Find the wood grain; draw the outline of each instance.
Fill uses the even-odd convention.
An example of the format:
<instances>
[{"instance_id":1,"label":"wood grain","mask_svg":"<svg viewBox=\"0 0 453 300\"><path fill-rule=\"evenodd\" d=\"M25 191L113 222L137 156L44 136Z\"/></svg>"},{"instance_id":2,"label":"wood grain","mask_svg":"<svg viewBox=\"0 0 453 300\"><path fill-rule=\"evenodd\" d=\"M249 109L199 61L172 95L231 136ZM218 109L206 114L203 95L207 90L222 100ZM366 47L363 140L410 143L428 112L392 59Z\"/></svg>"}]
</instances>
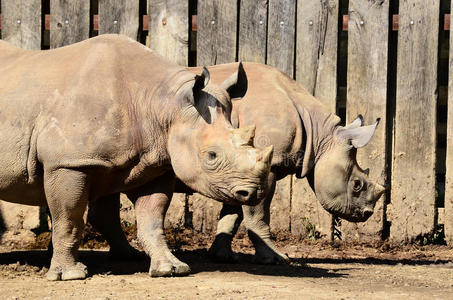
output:
<instances>
[{"instance_id":1,"label":"wood grain","mask_svg":"<svg viewBox=\"0 0 453 300\"><path fill-rule=\"evenodd\" d=\"M41 49L41 0L1 0L2 21L1 19L2 27L2 39L18 47L25 49L34 50Z\"/></svg>"},{"instance_id":2,"label":"wood grain","mask_svg":"<svg viewBox=\"0 0 453 300\"><path fill-rule=\"evenodd\" d=\"M55 0L50 0L51 21L50 28L50 48L56 48L75 43L89 38L90 24L90 1L77 1Z\"/></svg>"},{"instance_id":3,"label":"wood grain","mask_svg":"<svg viewBox=\"0 0 453 300\"><path fill-rule=\"evenodd\" d=\"M161 0L159 1L149 1L149 38L150 48L171 61L184 66L188 66L189 40L189 12L188 1L172 0Z\"/></svg>"},{"instance_id":4,"label":"wood grain","mask_svg":"<svg viewBox=\"0 0 453 300\"><path fill-rule=\"evenodd\" d=\"M197 9L198 15L197 48L197 65L201 66L205 66L233 62L236 60L237 28L237 1L225 0L199 0Z\"/></svg>"},{"instance_id":5,"label":"wood grain","mask_svg":"<svg viewBox=\"0 0 453 300\"><path fill-rule=\"evenodd\" d=\"M240 3L240 15L239 29L238 60L243 61L256 62L264 64L266 59L267 18L268 6L268 0L242 0Z\"/></svg>"},{"instance_id":6,"label":"wood grain","mask_svg":"<svg viewBox=\"0 0 453 300\"><path fill-rule=\"evenodd\" d=\"M323 1L299 0L297 4L297 26L296 49L296 80L334 113L336 109L337 79L337 57L338 15L339 5L337 0ZM294 179L291 209L291 231L295 234L306 234L308 224L316 226L316 230L324 237L331 237L331 215L324 210L315 196L306 179Z\"/></svg>"},{"instance_id":7,"label":"wood grain","mask_svg":"<svg viewBox=\"0 0 453 300\"><path fill-rule=\"evenodd\" d=\"M433 232L435 221L434 217L435 207L435 163L436 129L437 75L438 50L439 12L439 0L405 0L399 2L399 20L397 66L397 83L396 106L394 129L391 202L389 206L389 219L391 223L390 238L396 241L410 241L421 235Z\"/></svg>"},{"instance_id":8,"label":"wood grain","mask_svg":"<svg viewBox=\"0 0 453 300\"><path fill-rule=\"evenodd\" d=\"M370 168L370 179L383 184L386 177L386 118L387 96L387 74L389 25L389 0L372 1L350 0L349 5L348 59L347 82L347 123L353 121L358 114L362 114L367 125L374 123L377 118L381 118L380 124L371 141L366 147L357 151L357 162L363 169ZM341 231L344 239L380 239L384 223L384 196L377 202L373 216L365 223L353 223L342 221Z\"/></svg>"},{"instance_id":9,"label":"wood grain","mask_svg":"<svg viewBox=\"0 0 453 300\"><path fill-rule=\"evenodd\" d=\"M447 130L446 176L445 195L444 222L445 238L448 245L453 245L453 38L450 39L449 60L449 71L448 94L448 107ZM452 4L453 7L453 1Z\"/></svg>"},{"instance_id":10,"label":"wood grain","mask_svg":"<svg viewBox=\"0 0 453 300\"><path fill-rule=\"evenodd\" d=\"M139 0L118 1L116 0L99 0L99 34L113 33L125 35L135 40L138 38L139 20Z\"/></svg>"},{"instance_id":11,"label":"wood grain","mask_svg":"<svg viewBox=\"0 0 453 300\"><path fill-rule=\"evenodd\" d=\"M277 68L291 77L294 75L294 62L295 40L295 28L296 6L296 0L269 0L268 33L267 64L268 64Z\"/></svg>"}]
</instances>

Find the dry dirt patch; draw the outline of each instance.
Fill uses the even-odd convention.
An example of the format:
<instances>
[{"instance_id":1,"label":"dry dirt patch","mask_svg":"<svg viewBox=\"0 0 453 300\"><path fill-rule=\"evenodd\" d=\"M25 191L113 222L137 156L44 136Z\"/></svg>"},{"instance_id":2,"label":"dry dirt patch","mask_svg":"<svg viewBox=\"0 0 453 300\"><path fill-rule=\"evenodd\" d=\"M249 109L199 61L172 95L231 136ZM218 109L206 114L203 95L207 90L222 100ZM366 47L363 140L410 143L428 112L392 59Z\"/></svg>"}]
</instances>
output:
<instances>
[{"instance_id":1,"label":"dry dirt patch","mask_svg":"<svg viewBox=\"0 0 453 300\"><path fill-rule=\"evenodd\" d=\"M0 255L0 299L192 299L201 298L240 299L301 299L406 299L410 297L418 297L422 299L450 299L453 294L453 249L445 246L426 246L422 247L413 245L401 246L384 243L367 244L347 243L337 244L333 246L326 242L299 241L284 235L279 235L278 244L292 259L291 264L275 266L256 265L251 263L253 250L246 236L234 241L233 249L241 253L238 264L216 264L209 261L206 250L213 237L193 232L187 229L182 229L176 232L167 232L167 236L178 257L190 265L193 271L191 276L176 278L149 278L147 272L150 261L123 261L111 260L102 241L85 243L80 255L81 260L89 266L90 277L84 281L62 282L48 282L43 278L48 266L49 258L45 250L22 250L27 247L32 248L33 244L2 247ZM129 237L132 244L136 243L133 230ZM40 241L41 245L46 245L47 240L43 235Z\"/></svg>"}]
</instances>

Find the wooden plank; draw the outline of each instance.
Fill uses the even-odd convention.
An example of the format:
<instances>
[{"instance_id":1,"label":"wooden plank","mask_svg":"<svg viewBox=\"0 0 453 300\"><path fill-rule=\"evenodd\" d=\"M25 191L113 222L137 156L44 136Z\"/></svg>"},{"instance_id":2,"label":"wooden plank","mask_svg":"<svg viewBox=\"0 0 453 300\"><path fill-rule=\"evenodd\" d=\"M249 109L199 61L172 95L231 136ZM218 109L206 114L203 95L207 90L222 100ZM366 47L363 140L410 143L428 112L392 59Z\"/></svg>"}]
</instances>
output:
<instances>
[{"instance_id":1,"label":"wooden plank","mask_svg":"<svg viewBox=\"0 0 453 300\"><path fill-rule=\"evenodd\" d=\"M149 1L149 42L150 48L171 61L184 66L188 66L189 40L189 7L188 1L172 0L162 0L160 1Z\"/></svg>"},{"instance_id":2,"label":"wooden plank","mask_svg":"<svg viewBox=\"0 0 453 300\"><path fill-rule=\"evenodd\" d=\"M116 0L99 0L99 34L112 33L123 34L135 40L138 38L139 18L139 0L118 1Z\"/></svg>"},{"instance_id":3,"label":"wooden plank","mask_svg":"<svg viewBox=\"0 0 453 300\"><path fill-rule=\"evenodd\" d=\"M373 124L377 118L381 118L380 124L371 141L366 147L357 151L357 162L364 169L369 167L371 179L383 184L386 177L386 117L387 95L388 30L389 16L389 0L373 1L351 0L349 6L348 59L347 82L347 123L351 122L360 114L364 115L365 124ZM365 223L351 223L343 220L341 228L343 239L359 239L380 240L384 221L384 196L381 199L377 202L373 216Z\"/></svg>"},{"instance_id":4,"label":"wooden plank","mask_svg":"<svg viewBox=\"0 0 453 300\"><path fill-rule=\"evenodd\" d=\"M217 225L219 218L220 211L222 207L222 203L197 193L189 196L189 205L188 209L192 216L192 222L194 230L199 231L197 232L211 233L216 231Z\"/></svg>"},{"instance_id":5,"label":"wooden plank","mask_svg":"<svg viewBox=\"0 0 453 300\"><path fill-rule=\"evenodd\" d=\"M297 28L296 51L296 80L306 88L310 93L314 95L335 114L336 108L337 80L337 59L338 19L339 8L337 1L321 1L299 0L297 4ZM294 179L291 207L291 231L295 234L306 235L310 224L315 226L316 230L324 237L331 237L331 215L321 207L306 179Z\"/></svg>"},{"instance_id":6,"label":"wooden plank","mask_svg":"<svg viewBox=\"0 0 453 300\"><path fill-rule=\"evenodd\" d=\"M396 108L394 126L394 149L393 153L391 203L388 207L391 224L390 238L395 241L410 241L421 235L434 231L435 193L435 162L436 128L437 77L439 18L439 0L408 0L399 2L399 13L400 11L398 38Z\"/></svg>"},{"instance_id":7,"label":"wooden plank","mask_svg":"<svg viewBox=\"0 0 453 300\"><path fill-rule=\"evenodd\" d=\"M197 65L202 65L206 66L225 63L234 62L236 59L237 16L237 1L223 0L199 0L197 9L198 17L197 46Z\"/></svg>"},{"instance_id":8,"label":"wooden plank","mask_svg":"<svg viewBox=\"0 0 453 300\"><path fill-rule=\"evenodd\" d=\"M57 48L84 40L89 38L90 24L90 1L77 1L55 0L50 0L51 21L50 26L50 48Z\"/></svg>"},{"instance_id":9,"label":"wooden plank","mask_svg":"<svg viewBox=\"0 0 453 300\"><path fill-rule=\"evenodd\" d=\"M327 106L332 112L336 112L337 76L337 67L338 15L338 4L334 1L317 1L304 0L298 1L297 16L296 67L296 79L312 94Z\"/></svg>"},{"instance_id":10,"label":"wooden plank","mask_svg":"<svg viewBox=\"0 0 453 300\"><path fill-rule=\"evenodd\" d=\"M41 0L1 0L1 9L3 17L1 21L2 25L2 39L18 47L31 50L41 49Z\"/></svg>"},{"instance_id":11,"label":"wooden plank","mask_svg":"<svg viewBox=\"0 0 453 300\"><path fill-rule=\"evenodd\" d=\"M295 28L296 6L296 2L292 0L291 1L279 0L270 0L268 11L268 31L267 64L275 67L291 77L294 75ZM275 194L271 206L271 211L270 225L273 232L284 230L287 231L291 229L291 201L293 181L293 176L289 176L277 182Z\"/></svg>"},{"instance_id":12,"label":"wooden plank","mask_svg":"<svg viewBox=\"0 0 453 300\"><path fill-rule=\"evenodd\" d=\"M296 6L296 1L292 0L269 0L268 27L268 36L267 59L267 64L275 67L292 77L294 73L294 61L295 39L295 28Z\"/></svg>"},{"instance_id":13,"label":"wooden plank","mask_svg":"<svg viewBox=\"0 0 453 300\"><path fill-rule=\"evenodd\" d=\"M447 136L446 163L446 180L445 189L444 214L444 222L445 238L448 245L453 245L453 38L450 38L449 61L449 70L448 93L448 99ZM453 1L452 6L453 8Z\"/></svg>"},{"instance_id":14,"label":"wooden plank","mask_svg":"<svg viewBox=\"0 0 453 300\"><path fill-rule=\"evenodd\" d=\"M291 211L291 200L293 180L293 176L289 175L282 179L277 182L275 191L274 196L271 202L270 211L270 224L271 232L275 233L282 232L289 232L291 229L291 219L290 215Z\"/></svg>"},{"instance_id":15,"label":"wooden plank","mask_svg":"<svg viewBox=\"0 0 453 300\"><path fill-rule=\"evenodd\" d=\"M267 24L268 0L242 0L240 3L240 13L239 32L238 59L241 61L247 61L252 62L265 63L266 55L266 46Z\"/></svg>"}]
</instances>

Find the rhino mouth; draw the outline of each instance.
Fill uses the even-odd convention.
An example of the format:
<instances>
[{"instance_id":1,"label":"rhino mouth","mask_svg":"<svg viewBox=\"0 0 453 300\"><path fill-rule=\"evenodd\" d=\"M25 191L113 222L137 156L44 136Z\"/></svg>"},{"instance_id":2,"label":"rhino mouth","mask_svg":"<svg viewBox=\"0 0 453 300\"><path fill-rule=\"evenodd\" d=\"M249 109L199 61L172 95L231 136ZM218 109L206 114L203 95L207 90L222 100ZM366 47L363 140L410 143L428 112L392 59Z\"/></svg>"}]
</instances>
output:
<instances>
[{"instance_id":1,"label":"rhino mouth","mask_svg":"<svg viewBox=\"0 0 453 300\"><path fill-rule=\"evenodd\" d=\"M351 214L343 213L333 213L334 216L337 217L344 219L350 222L359 223L367 221L373 214L374 211L369 209L355 209Z\"/></svg>"}]
</instances>

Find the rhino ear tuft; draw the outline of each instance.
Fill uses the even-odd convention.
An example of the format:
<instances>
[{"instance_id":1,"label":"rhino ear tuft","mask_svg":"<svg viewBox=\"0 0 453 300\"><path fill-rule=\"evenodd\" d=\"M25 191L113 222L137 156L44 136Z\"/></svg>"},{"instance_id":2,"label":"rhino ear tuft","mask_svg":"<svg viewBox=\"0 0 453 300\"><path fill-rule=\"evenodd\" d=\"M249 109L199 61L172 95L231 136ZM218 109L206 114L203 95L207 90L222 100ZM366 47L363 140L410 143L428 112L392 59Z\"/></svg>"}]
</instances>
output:
<instances>
[{"instance_id":1,"label":"rhino ear tuft","mask_svg":"<svg viewBox=\"0 0 453 300\"><path fill-rule=\"evenodd\" d=\"M344 129L351 129L360 127L364 125L364 120L362 115L360 114L359 114L356 119L349 124L344 127Z\"/></svg>"},{"instance_id":2,"label":"rhino ear tuft","mask_svg":"<svg viewBox=\"0 0 453 300\"><path fill-rule=\"evenodd\" d=\"M367 145L371 139L380 121L378 121L372 125L353 128L348 128L348 126L339 128L337 132L337 136L344 140L347 140L350 144L356 148L360 148Z\"/></svg>"},{"instance_id":3,"label":"rhino ear tuft","mask_svg":"<svg viewBox=\"0 0 453 300\"><path fill-rule=\"evenodd\" d=\"M210 78L210 74L207 68L205 67L203 67L203 71L202 71L201 75L195 75L195 80L194 84L192 88L193 94L196 95L200 93L202 89L204 89L207 85L209 82Z\"/></svg>"},{"instance_id":4,"label":"rhino ear tuft","mask_svg":"<svg viewBox=\"0 0 453 300\"><path fill-rule=\"evenodd\" d=\"M227 91L230 96L231 99L237 100L245 96L248 86L248 82L246 73L243 67L243 66L242 62L239 62L238 69L238 71L233 74L222 83L221 86L223 88Z\"/></svg>"}]
</instances>

